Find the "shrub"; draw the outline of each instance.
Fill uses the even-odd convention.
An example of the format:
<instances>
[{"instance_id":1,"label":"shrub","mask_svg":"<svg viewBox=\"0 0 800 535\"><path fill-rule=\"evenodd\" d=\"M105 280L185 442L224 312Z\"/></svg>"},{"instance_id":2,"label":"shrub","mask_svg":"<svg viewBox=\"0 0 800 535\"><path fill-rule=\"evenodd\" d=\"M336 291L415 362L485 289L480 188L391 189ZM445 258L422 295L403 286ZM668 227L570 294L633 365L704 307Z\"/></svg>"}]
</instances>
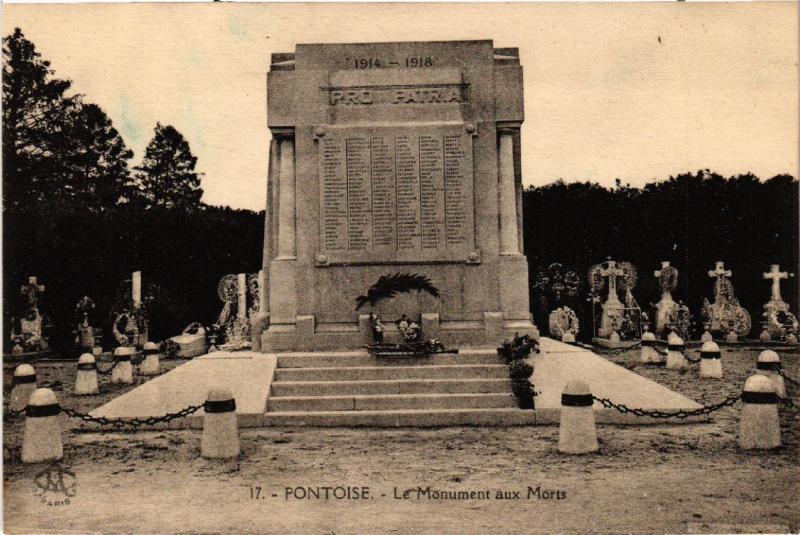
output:
<instances>
[{"instance_id":1,"label":"shrub","mask_svg":"<svg viewBox=\"0 0 800 535\"><path fill-rule=\"evenodd\" d=\"M180 345L174 340L168 339L162 343L161 352L165 358L172 359L177 358L180 349Z\"/></svg>"},{"instance_id":2,"label":"shrub","mask_svg":"<svg viewBox=\"0 0 800 535\"><path fill-rule=\"evenodd\" d=\"M533 371L533 367L529 365L529 364L522 360L513 360L509 366L509 374L512 380L519 380L528 379L532 375Z\"/></svg>"},{"instance_id":3,"label":"shrub","mask_svg":"<svg viewBox=\"0 0 800 535\"><path fill-rule=\"evenodd\" d=\"M535 394L531 384L527 379L512 380L512 390L517 400L519 408L522 409L531 410L535 408L534 401Z\"/></svg>"}]
</instances>

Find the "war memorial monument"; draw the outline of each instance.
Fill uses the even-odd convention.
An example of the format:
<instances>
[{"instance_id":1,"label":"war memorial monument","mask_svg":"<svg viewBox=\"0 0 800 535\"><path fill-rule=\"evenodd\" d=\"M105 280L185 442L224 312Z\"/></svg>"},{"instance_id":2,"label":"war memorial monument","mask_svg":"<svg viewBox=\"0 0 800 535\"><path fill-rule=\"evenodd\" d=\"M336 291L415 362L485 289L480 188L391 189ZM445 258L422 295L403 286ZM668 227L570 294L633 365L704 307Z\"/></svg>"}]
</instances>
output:
<instances>
[{"instance_id":1,"label":"war memorial monument","mask_svg":"<svg viewBox=\"0 0 800 535\"><path fill-rule=\"evenodd\" d=\"M202 401L207 392L224 386L234 395L241 426L367 426L520 425L558 423L564 386L573 381L589 382L593 394L638 407L663 410L700 408L694 401L578 346L540 337L529 308L528 264L522 250L520 136L523 108L522 70L516 48L495 49L491 40L362 44L299 44L294 53L274 53L267 79L268 125L271 137L261 290L250 330L253 351L219 351L206 354L97 408L92 415L110 418L133 418L167 414ZM651 423L592 402L599 421ZM506 344L513 338L538 342L534 355L521 354ZM188 427L199 425L200 415L185 418ZM390 358L377 350L399 347Z\"/></svg>"},{"instance_id":2,"label":"war memorial monument","mask_svg":"<svg viewBox=\"0 0 800 535\"><path fill-rule=\"evenodd\" d=\"M424 336L440 339L447 346L494 346L515 333L536 334L529 308L527 262L522 250L521 219L520 126L523 120L522 70L516 49L495 49L490 41L324 45L298 45L294 53L274 53L268 79L268 124L272 137L263 268L270 284L263 307L270 320L260 340L262 351L348 349L361 347L368 338L369 310L356 311L354 298L368 289L381 275L409 271L429 278L442 296L392 299L373 310L390 324L403 314L421 319Z\"/></svg>"}]
</instances>

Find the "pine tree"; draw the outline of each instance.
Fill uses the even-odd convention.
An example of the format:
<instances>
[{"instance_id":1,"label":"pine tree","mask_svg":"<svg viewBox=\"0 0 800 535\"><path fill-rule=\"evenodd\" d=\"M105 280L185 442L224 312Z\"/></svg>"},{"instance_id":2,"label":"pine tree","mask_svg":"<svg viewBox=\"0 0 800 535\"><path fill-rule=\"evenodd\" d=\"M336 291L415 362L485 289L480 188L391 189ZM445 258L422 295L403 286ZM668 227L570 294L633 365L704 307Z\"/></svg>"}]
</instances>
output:
<instances>
[{"instance_id":1,"label":"pine tree","mask_svg":"<svg viewBox=\"0 0 800 535\"><path fill-rule=\"evenodd\" d=\"M65 134L69 145L63 155L64 182L66 194L87 207L108 208L130 200L133 193L133 186L127 160L133 156L132 150L127 149L123 140L104 111L96 104L81 104L72 108L68 116L68 130Z\"/></svg>"},{"instance_id":2,"label":"pine tree","mask_svg":"<svg viewBox=\"0 0 800 535\"><path fill-rule=\"evenodd\" d=\"M203 191L200 185L200 174L195 171L197 159L191 152L188 141L171 125L162 126L159 122L154 129L154 136L146 149L141 165L137 167L136 180L140 192L146 203L150 206L182 209L187 211L199 207Z\"/></svg>"},{"instance_id":3,"label":"pine tree","mask_svg":"<svg viewBox=\"0 0 800 535\"><path fill-rule=\"evenodd\" d=\"M80 95L66 96L72 82L55 78L49 62L43 59L18 28L3 40L3 201L6 208L29 207L46 201L48 208L58 209L62 204L91 210L112 207L129 198L132 188L127 161L133 156L103 110L97 105L84 103Z\"/></svg>"},{"instance_id":4,"label":"pine tree","mask_svg":"<svg viewBox=\"0 0 800 535\"><path fill-rule=\"evenodd\" d=\"M53 183L57 181L60 158L65 140L62 134L68 110L75 105L77 97L66 97L65 92L72 86L70 81L53 78L54 73L48 61L42 60L33 43L25 39L20 29L16 28L13 34L3 39L3 111L2 115L3 137L3 199L5 208L24 206L49 197L57 190Z\"/></svg>"}]
</instances>

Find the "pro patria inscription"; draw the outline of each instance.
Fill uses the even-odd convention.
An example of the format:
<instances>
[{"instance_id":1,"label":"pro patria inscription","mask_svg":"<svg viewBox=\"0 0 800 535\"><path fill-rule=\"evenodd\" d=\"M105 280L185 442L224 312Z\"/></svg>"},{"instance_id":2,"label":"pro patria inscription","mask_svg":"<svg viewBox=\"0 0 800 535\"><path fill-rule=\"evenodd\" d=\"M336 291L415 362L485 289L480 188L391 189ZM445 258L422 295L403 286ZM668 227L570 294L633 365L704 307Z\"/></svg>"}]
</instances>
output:
<instances>
[{"instance_id":1,"label":"pro patria inscription","mask_svg":"<svg viewBox=\"0 0 800 535\"><path fill-rule=\"evenodd\" d=\"M476 129L472 124L449 123L420 126L326 127L318 129L320 193L320 264L436 261L455 262L474 261L473 182L472 141Z\"/></svg>"}]
</instances>

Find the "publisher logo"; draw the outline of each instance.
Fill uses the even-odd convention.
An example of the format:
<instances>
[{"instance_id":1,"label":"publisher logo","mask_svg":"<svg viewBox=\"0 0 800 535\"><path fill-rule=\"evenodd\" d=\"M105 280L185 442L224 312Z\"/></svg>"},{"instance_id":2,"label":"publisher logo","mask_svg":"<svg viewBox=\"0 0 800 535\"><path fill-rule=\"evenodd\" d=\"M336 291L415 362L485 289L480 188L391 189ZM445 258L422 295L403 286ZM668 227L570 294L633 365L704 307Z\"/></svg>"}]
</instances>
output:
<instances>
[{"instance_id":1,"label":"publisher logo","mask_svg":"<svg viewBox=\"0 0 800 535\"><path fill-rule=\"evenodd\" d=\"M50 506L61 506L70 504L70 498L76 497L76 484L77 482L75 474L69 467L65 467L58 464L54 464L37 473L34 477L34 495L44 504Z\"/></svg>"}]
</instances>

